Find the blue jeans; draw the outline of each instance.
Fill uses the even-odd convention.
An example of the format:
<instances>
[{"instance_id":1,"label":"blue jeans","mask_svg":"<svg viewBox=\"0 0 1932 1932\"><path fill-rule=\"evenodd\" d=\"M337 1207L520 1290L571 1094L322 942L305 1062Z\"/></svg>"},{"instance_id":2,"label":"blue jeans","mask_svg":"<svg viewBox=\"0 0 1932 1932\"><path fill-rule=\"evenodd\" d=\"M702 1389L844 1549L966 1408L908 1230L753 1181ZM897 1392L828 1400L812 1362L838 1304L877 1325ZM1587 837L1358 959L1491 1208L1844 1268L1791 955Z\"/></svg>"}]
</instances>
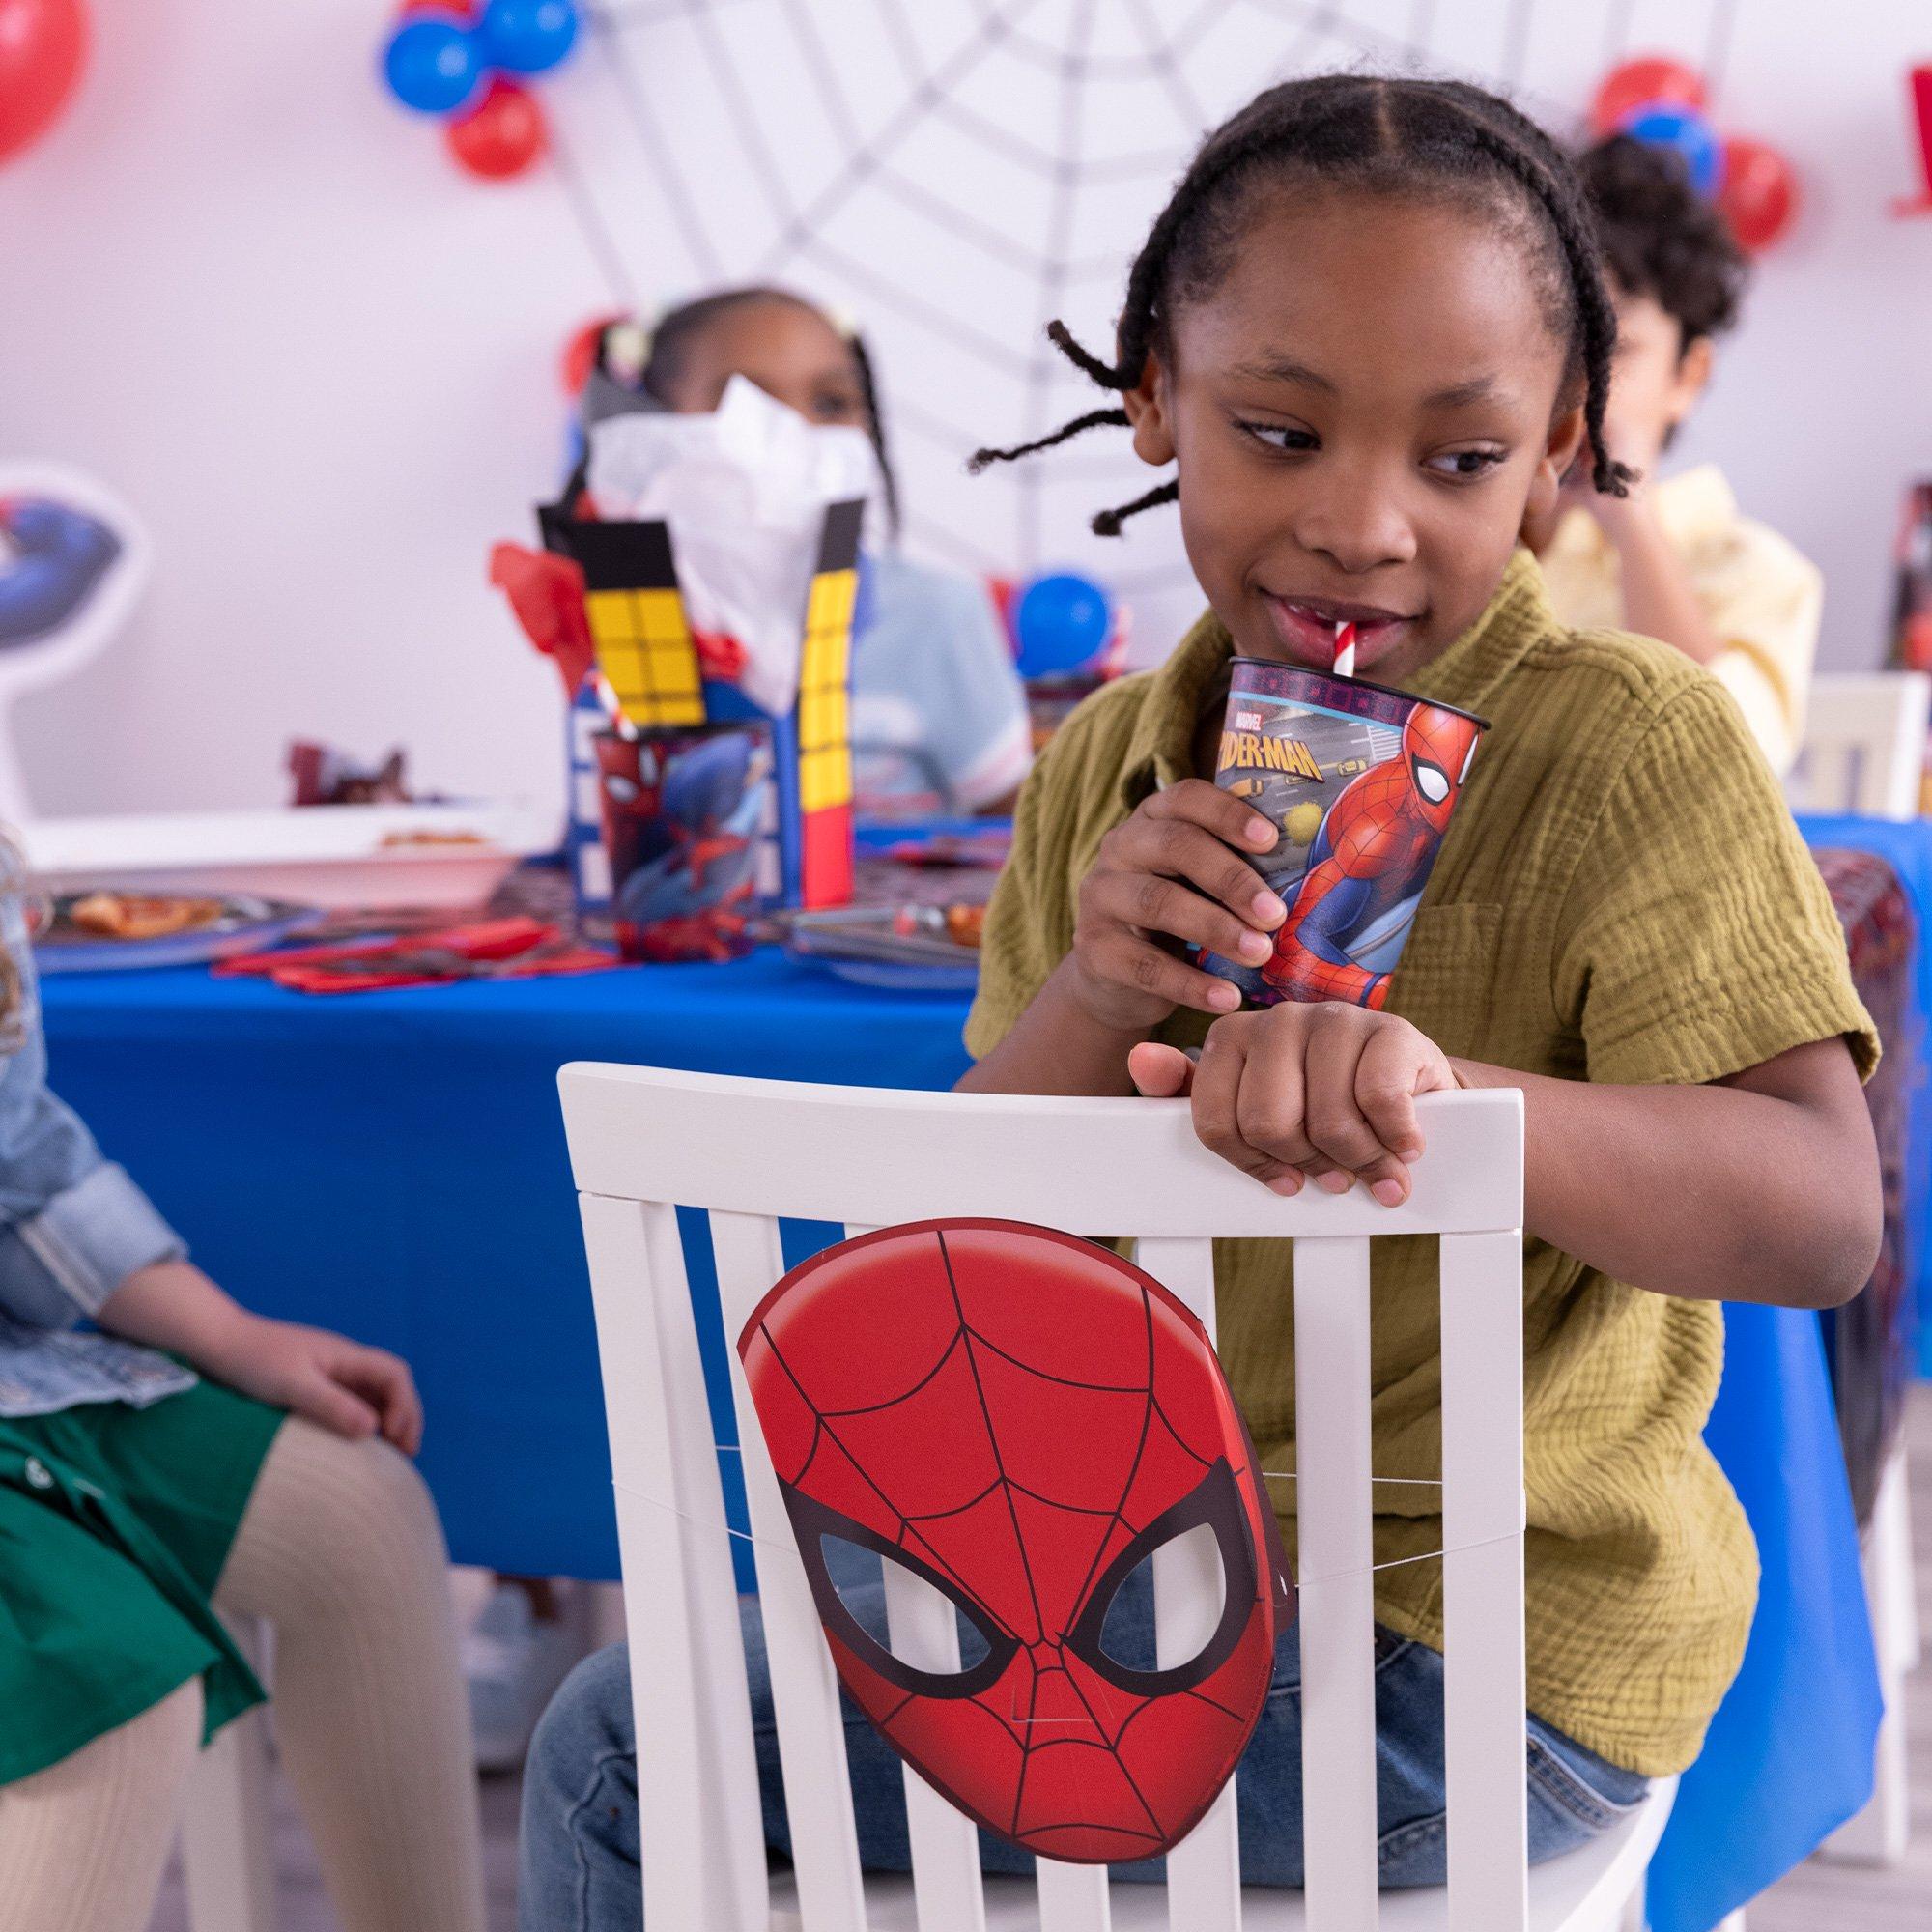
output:
<instances>
[{"instance_id":1,"label":"blue jeans","mask_svg":"<svg viewBox=\"0 0 1932 1932\"><path fill-rule=\"evenodd\" d=\"M537 1729L526 1769L521 1833L520 1923L523 1932L633 1932L642 1924L635 1737L627 1648L617 1644L585 1660L562 1686ZM1388 1888L1442 1884L1446 1875L1442 1657L1426 1646L1378 1628L1376 1653L1380 1883ZM1295 1628L1278 1645L1272 1689L1236 1776L1241 1868L1246 1883L1298 1888L1302 1884L1300 1678ZM1533 1717L1528 1721L1528 1846L1532 1863L1551 1859L1607 1831L1644 1797L1648 1780L1605 1761ZM867 1869L906 1871L910 1858L900 1762L849 1701L845 1706L846 1747L862 1858ZM790 1847L763 1634L755 1598L741 1603L766 1840L781 1855ZM1106 1649L1124 1662L1152 1644L1151 1592L1133 1577L1108 1616ZM839 1577L840 1594L864 1626L884 1639L884 1592L874 1561L869 1576ZM1026 1873L1032 1856L981 1833L982 1863L988 1872ZM1114 1867L1116 1878L1150 1881L1162 1875L1160 1860Z\"/></svg>"}]
</instances>

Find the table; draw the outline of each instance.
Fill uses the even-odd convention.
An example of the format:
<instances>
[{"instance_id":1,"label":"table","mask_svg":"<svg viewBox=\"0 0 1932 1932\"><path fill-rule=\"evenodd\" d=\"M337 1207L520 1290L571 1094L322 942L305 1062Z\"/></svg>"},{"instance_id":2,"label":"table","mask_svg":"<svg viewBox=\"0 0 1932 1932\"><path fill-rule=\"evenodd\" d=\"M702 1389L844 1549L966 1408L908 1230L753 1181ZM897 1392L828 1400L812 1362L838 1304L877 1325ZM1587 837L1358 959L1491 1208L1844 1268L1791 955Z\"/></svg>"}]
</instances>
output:
<instances>
[{"instance_id":1,"label":"table","mask_svg":"<svg viewBox=\"0 0 1932 1932\"><path fill-rule=\"evenodd\" d=\"M579 978L456 985L318 999L192 970L50 980L43 990L55 1085L147 1187L214 1275L266 1313L332 1324L402 1351L416 1365L430 1420L422 1460L457 1560L537 1574L615 1577L616 1550L589 1295L554 1088L555 1068L570 1059L611 1059L745 1074L938 1089L963 1070L964 998L863 991L764 952L729 967L640 968ZM1727 1309L1727 1371L1709 1436L1750 1513L1766 1575L1747 1664L1690 1774L1653 1872L1654 1932L1702 1932L1805 1854L1867 1796L1879 1693L1817 1321L1793 1310Z\"/></svg>"},{"instance_id":2,"label":"table","mask_svg":"<svg viewBox=\"0 0 1932 1932\"><path fill-rule=\"evenodd\" d=\"M56 1088L148 1191L212 1274L262 1312L334 1326L405 1354L416 1368L429 1420L422 1459L456 1560L537 1575L614 1577L617 1550L587 1277L555 1087L557 1067L571 1059L618 1060L717 1072L929 1089L950 1086L965 1066L962 999L863 991L767 952L728 967L646 967L569 978L472 983L316 998L193 969L48 979L42 989Z\"/></svg>"}]
</instances>

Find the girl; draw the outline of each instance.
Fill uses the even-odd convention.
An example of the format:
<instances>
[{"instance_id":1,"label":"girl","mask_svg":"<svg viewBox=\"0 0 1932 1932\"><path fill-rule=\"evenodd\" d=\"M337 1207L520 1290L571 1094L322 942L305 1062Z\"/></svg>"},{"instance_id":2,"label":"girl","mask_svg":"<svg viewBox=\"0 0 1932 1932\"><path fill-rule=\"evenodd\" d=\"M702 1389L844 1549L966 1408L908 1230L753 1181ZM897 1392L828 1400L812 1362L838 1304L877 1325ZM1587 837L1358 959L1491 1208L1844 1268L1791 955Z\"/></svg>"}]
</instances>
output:
<instances>
[{"instance_id":1,"label":"girl","mask_svg":"<svg viewBox=\"0 0 1932 1932\"><path fill-rule=\"evenodd\" d=\"M1542 1861L1610 1828L1659 1776L1687 1765L1742 1653L1755 1584L1748 1527L1700 1435L1721 1366L1720 1296L1822 1305L1856 1292L1878 1246L1877 1162L1858 1080L1876 1055L1823 887L1726 696L1685 657L1640 639L1560 630L1516 534L1600 429L1615 327L1573 176L1547 138L1501 101L1464 85L1344 75L1274 87L1207 140L1132 266L1112 362L1051 331L1075 363L1121 399L1046 440L1122 423L1142 458L1176 474L1095 527L1172 499L1210 610L1162 668L1103 690L1061 730L1021 796L1013 856L990 907L965 1087L981 1091L1189 1095L1205 1142L1277 1191L1364 1185L1388 1206L1407 1198L1419 1094L1459 1085L1515 1085L1527 1102L1525 1291L1530 1850ZM1286 914L1247 862L1274 844L1275 829L1208 782L1233 653L1327 668L1341 620L1355 624L1364 672L1491 719L1383 1008L1292 1004L1242 1014L1235 988L1186 963L1182 944L1262 963ZM1440 1568L1415 1559L1441 1549L1434 1243L1377 1243L1374 1428L1378 1494L1378 1719L1382 1883L1440 1883L1445 1875ZM627 1676L620 1652L582 1665L541 1727L525 1795L526 1927L634 1927L639 1894ZM1278 1243L1217 1243L1219 1349L1265 1468L1293 1467L1292 1255ZM1242 1866L1250 1883L1301 1883L1299 1666L1292 1630L1237 1783ZM907 1855L896 1760L856 1720L846 1732L865 1857L885 1865ZM771 1833L783 1842L761 1647L752 1644L753 1690ZM1600 456L1596 487L1614 493L1626 479Z\"/></svg>"},{"instance_id":2,"label":"girl","mask_svg":"<svg viewBox=\"0 0 1932 1932\"><path fill-rule=\"evenodd\" d=\"M347 1932L482 1932L483 1915L470 1749L440 1534L427 1492L405 1458L420 1443L421 1410L405 1363L334 1335L248 1315L186 1260L181 1242L120 1167L104 1162L82 1123L50 1094L16 872L8 859L0 892L0 1002L8 1025L0 1074L0 1890L6 1921L42 1932L139 1932L148 1922L189 1774L205 1738L263 1697L221 1617L267 1618L273 1627L277 1738ZM84 1317L105 1333L73 1332Z\"/></svg>"},{"instance_id":3,"label":"girl","mask_svg":"<svg viewBox=\"0 0 1932 1932\"><path fill-rule=\"evenodd\" d=\"M870 616L855 634L852 729L856 797L860 810L882 814L1007 811L1032 759L1025 696L1003 628L983 585L909 561L894 543L869 556ZM641 405L691 414L716 411L729 378L741 374L814 424L862 427L874 442L888 521L895 538L899 515L896 481L886 447L872 365L862 338L794 294L771 287L746 287L713 294L668 311L642 342L634 324L607 329L585 412L600 415ZM621 376L634 369L635 399L626 404Z\"/></svg>"},{"instance_id":4,"label":"girl","mask_svg":"<svg viewBox=\"0 0 1932 1932\"><path fill-rule=\"evenodd\" d=\"M1133 265L1114 363L1054 337L1122 406L1081 420L1129 424L1137 454L1176 474L1095 527L1178 498L1185 548L1211 608L1163 668L1091 700L1023 795L1012 861L989 912L968 1089L1189 1096L1202 1140L1274 1190L1366 1188L1396 1206L1422 1147L1413 1096L1457 1086L1516 1086L1526 1100L1525 1363L1532 1840L1546 1852L1605 1823L1648 1779L1687 1766L1740 1659L1754 1601L1754 1554L1743 1514L1700 1437L1721 1366L1721 1298L1826 1306L1864 1284L1879 1239L1878 1168L1859 1081L1877 1054L1822 884L1728 696L1684 655L1640 638L1561 629L1516 537L1587 446L1597 491L1618 497L1631 479L1602 452L1614 323L1577 183L1548 139L1503 103L1466 85L1331 76L1271 89L1208 141ZM1382 1010L1328 1003L1240 1013L1235 988L1187 963L1180 942L1262 963L1286 912L1245 863L1276 842L1274 828L1207 781L1234 653L1326 668L1343 620L1356 625L1363 673L1491 719ZM1413 1561L1378 1574L1378 1607L1395 1656L1380 1674L1384 1878L1440 1875L1440 1571ZM1436 1478L1433 1253L1409 1239L1377 1243L1374 1408L1378 1477ZM1266 1466L1293 1452L1288 1256L1267 1243L1219 1244L1220 1350ZM1441 1548L1429 1488L1378 1486L1378 1562Z\"/></svg>"}]
</instances>

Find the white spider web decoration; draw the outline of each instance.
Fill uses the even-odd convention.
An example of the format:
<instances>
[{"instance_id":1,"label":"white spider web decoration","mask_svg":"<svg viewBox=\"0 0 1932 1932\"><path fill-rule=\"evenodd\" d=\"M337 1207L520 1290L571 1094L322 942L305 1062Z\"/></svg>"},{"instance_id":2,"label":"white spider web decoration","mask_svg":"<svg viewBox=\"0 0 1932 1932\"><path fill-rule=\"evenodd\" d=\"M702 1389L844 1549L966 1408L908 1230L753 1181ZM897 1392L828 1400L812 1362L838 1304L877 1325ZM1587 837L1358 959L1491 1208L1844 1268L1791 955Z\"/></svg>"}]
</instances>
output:
<instances>
[{"instance_id":1,"label":"white spider web decoration","mask_svg":"<svg viewBox=\"0 0 1932 1932\"><path fill-rule=\"evenodd\" d=\"M557 167L613 304L649 314L703 289L746 280L774 280L849 311L864 328L881 375L882 412L907 509L906 541L915 552L969 572L1019 574L1061 563L1095 574L1135 606L1142 660L1161 653L1199 608L1172 510L1148 512L1118 542L1092 537L1088 518L1158 480L1130 455L1124 431L1098 429L1054 452L969 479L962 466L975 447L1028 440L1106 400L1042 338L1043 324L1058 315L1096 353L1107 353L1127 266L1203 131L1277 78L1336 68L1455 73L1499 87L1559 132L1570 132L1598 76L1632 52L1668 52L1701 67L1717 88L1732 43L1737 0L595 0L581 55L549 93Z\"/></svg>"}]
</instances>

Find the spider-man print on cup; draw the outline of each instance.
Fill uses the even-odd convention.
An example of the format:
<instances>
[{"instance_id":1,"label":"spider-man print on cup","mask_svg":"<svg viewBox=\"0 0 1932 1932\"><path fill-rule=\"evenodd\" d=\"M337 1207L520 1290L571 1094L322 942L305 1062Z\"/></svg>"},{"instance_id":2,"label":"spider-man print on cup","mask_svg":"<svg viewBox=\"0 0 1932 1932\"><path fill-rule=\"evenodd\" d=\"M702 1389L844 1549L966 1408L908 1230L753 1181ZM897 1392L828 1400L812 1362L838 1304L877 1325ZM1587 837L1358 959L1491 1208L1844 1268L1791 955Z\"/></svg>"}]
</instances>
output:
<instances>
[{"instance_id":1,"label":"spider-man print on cup","mask_svg":"<svg viewBox=\"0 0 1932 1932\"><path fill-rule=\"evenodd\" d=\"M625 959L661 963L724 962L752 950L759 836L768 813L771 753L768 732L760 725L728 725L601 734L596 738L604 839L610 862L616 937Z\"/></svg>"},{"instance_id":2,"label":"spider-man print on cup","mask_svg":"<svg viewBox=\"0 0 1932 1932\"><path fill-rule=\"evenodd\" d=\"M1442 838L1468 776L1486 722L1466 712L1369 683L1267 661L1236 659L1215 781L1270 819L1281 832L1280 843L1256 866L1289 909L1270 960L1257 969L1209 953L1204 967L1236 984L1253 1003L1336 1000L1380 1009Z\"/></svg>"},{"instance_id":3,"label":"spider-man print on cup","mask_svg":"<svg viewBox=\"0 0 1932 1932\"><path fill-rule=\"evenodd\" d=\"M999 1220L940 1220L883 1230L830 1248L789 1273L753 1314L738 1348L838 1673L848 1694L895 1750L959 1809L1004 1839L1057 1861L1097 1862L1154 1857L1184 1838L1227 1782L1264 1707L1278 1632L1293 1617L1293 1589L1248 1436L1203 1327L1168 1290L1107 1249L1058 1232ZM923 1578L952 1603L966 1637L959 1669L936 1671L896 1654L850 1614L826 1565L827 1538L859 1546ZM1163 1658L1122 1655L1107 1613L1155 1552L1188 1536L1219 1561L1221 1606Z\"/></svg>"}]
</instances>

